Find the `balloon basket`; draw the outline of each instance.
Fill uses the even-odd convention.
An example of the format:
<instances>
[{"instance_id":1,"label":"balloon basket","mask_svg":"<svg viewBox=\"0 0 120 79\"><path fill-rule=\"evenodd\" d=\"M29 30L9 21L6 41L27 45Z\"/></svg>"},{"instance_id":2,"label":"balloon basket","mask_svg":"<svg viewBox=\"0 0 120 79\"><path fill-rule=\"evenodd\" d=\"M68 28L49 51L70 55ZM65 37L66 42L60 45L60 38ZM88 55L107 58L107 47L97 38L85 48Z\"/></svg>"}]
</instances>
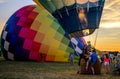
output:
<instances>
[{"instance_id":1,"label":"balloon basket","mask_svg":"<svg viewBox=\"0 0 120 79\"><path fill-rule=\"evenodd\" d=\"M81 74L87 74L85 75L92 74L92 72L90 64L89 63L88 69L89 70L85 71L86 63L84 60L85 59L82 59L81 64ZM101 74L101 64L98 59L97 62L94 67L95 73L96 74Z\"/></svg>"}]
</instances>

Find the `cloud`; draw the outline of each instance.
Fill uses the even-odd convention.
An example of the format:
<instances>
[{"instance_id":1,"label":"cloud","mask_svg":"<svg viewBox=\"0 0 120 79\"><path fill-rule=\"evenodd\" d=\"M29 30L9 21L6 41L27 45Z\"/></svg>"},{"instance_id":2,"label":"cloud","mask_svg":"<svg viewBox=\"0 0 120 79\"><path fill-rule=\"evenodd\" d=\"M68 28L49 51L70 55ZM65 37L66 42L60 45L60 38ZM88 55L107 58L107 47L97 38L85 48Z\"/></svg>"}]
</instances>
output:
<instances>
[{"instance_id":1,"label":"cloud","mask_svg":"<svg viewBox=\"0 0 120 79\"><path fill-rule=\"evenodd\" d=\"M99 27L100 27L98 31L98 35L97 35L97 31L96 31L92 34L85 38L87 40L91 41L92 43L92 45L94 45L96 39L96 49L97 48L101 50L119 50L120 52L120 48L119 44L120 46L120 40L119 42L120 36L120 0L105 0L105 4L102 15L101 20ZM96 38L95 40L96 34L97 36L97 40Z\"/></svg>"},{"instance_id":2,"label":"cloud","mask_svg":"<svg viewBox=\"0 0 120 79\"><path fill-rule=\"evenodd\" d=\"M0 26L0 36L1 34L1 33L3 29L4 28Z\"/></svg>"},{"instance_id":3,"label":"cloud","mask_svg":"<svg viewBox=\"0 0 120 79\"><path fill-rule=\"evenodd\" d=\"M103 12L103 15L102 15L100 27L105 28L120 28L120 21L119 23L120 19L120 9L119 11L120 7L120 0L106 0L105 5Z\"/></svg>"},{"instance_id":4,"label":"cloud","mask_svg":"<svg viewBox=\"0 0 120 79\"><path fill-rule=\"evenodd\" d=\"M6 1L4 0L0 0L0 3L4 3Z\"/></svg>"},{"instance_id":5,"label":"cloud","mask_svg":"<svg viewBox=\"0 0 120 79\"><path fill-rule=\"evenodd\" d=\"M107 22L102 22L100 25L101 28L109 28L107 29L112 28L120 28L120 22L116 21L118 22L114 22L111 21Z\"/></svg>"},{"instance_id":6,"label":"cloud","mask_svg":"<svg viewBox=\"0 0 120 79\"><path fill-rule=\"evenodd\" d=\"M112 6L120 3L120 0L106 0L105 3L106 6L104 7L108 9L109 8Z\"/></svg>"}]
</instances>

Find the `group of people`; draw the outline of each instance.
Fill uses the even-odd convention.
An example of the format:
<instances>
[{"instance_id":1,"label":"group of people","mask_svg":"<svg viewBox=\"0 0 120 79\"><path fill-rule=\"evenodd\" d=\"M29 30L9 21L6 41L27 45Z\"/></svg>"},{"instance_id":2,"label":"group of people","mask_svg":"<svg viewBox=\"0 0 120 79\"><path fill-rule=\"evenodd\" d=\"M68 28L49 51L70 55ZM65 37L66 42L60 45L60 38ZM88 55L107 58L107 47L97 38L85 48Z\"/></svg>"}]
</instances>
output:
<instances>
[{"instance_id":1,"label":"group of people","mask_svg":"<svg viewBox=\"0 0 120 79\"><path fill-rule=\"evenodd\" d=\"M114 58L114 71L112 72L119 72L119 76L120 74L120 54L116 54L118 55Z\"/></svg>"},{"instance_id":2,"label":"group of people","mask_svg":"<svg viewBox=\"0 0 120 79\"><path fill-rule=\"evenodd\" d=\"M114 62L114 67L116 68L120 68L120 54L117 54L116 58L115 56L113 60Z\"/></svg>"},{"instance_id":3,"label":"group of people","mask_svg":"<svg viewBox=\"0 0 120 79\"><path fill-rule=\"evenodd\" d=\"M82 52L79 57L78 68L77 74L78 73L79 74L80 73L80 69L81 59L83 58L85 61L86 62L85 71L88 71L88 68L89 64L90 64L93 76L94 74L95 76L95 71L94 66L97 62L97 60L98 58L101 63L101 61L97 53L96 54L96 50L94 47L93 49L89 40L87 43L87 45L85 45L84 50L83 48Z\"/></svg>"},{"instance_id":4,"label":"group of people","mask_svg":"<svg viewBox=\"0 0 120 79\"><path fill-rule=\"evenodd\" d=\"M95 74L94 67L95 63L96 65L97 59L101 59L100 58L96 52L96 49L91 47L91 44L89 40L86 45L84 47L82 51L83 52L79 54L78 68L77 74L78 73L79 74L81 70L80 67L81 63L81 59L82 59L86 60L84 61L88 63L86 63L85 71L89 70L88 69L89 63L91 66L92 74L94 75ZM74 53L70 53L69 57L70 59L70 64L73 65L74 63L73 59L74 61ZM100 61L101 63L101 60Z\"/></svg>"},{"instance_id":5,"label":"group of people","mask_svg":"<svg viewBox=\"0 0 120 79\"><path fill-rule=\"evenodd\" d=\"M88 66L90 65L92 72L93 75L97 74L95 72L95 71L94 67L97 62L98 59L100 63L103 64L104 70L104 74L108 74L110 70L110 60L109 53L106 51L104 52L103 57L101 57L96 53L96 49L94 47L93 49L89 40L87 43L88 44L84 46L84 49L83 49L81 54L79 54L78 69L77 74L79 74L81 70L80 67L81 69L80 65L81 67L81 59L84 59L86 63L85 67L84 68L85 71L88 71ZM115 67L119 67L118 66L120 67L120 54L118 54L118 55L114 60ZM72 53L70 54L71 58L70 56L71 59L70 60L72 63L71 62L72 66L74 62L73 62L74 56L74 54Z\"/></svg>"},{"instance_id":6,"label":"group of people","mask_svg":"<svg viewBox=\"0 0 120 79\"><path fill-rule=\"evenodd\" d=\"M113 69L111 70L112 72L110 73L115 72L119 72L120 75L120 53L117 54L117 56L115 56L112 58L110 57L108 52L105 51L102 58L101 59L103 63L104 70L104 74L108 74L110 71L110 64L114 67L112 67ZM112 63L112 61L113 61L113 62Z\"/></svg>"}]
</instances>

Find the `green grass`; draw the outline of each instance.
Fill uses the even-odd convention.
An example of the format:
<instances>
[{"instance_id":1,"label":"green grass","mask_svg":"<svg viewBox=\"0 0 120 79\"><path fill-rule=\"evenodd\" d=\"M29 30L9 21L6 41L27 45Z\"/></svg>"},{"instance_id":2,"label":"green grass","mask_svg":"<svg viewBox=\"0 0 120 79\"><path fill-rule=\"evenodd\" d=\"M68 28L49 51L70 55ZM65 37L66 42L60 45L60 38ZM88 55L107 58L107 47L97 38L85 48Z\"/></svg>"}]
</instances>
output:
<instances>
[{"instance_id":1,"label":"green grass","mask_svg":"<svg viewBox=\"0 0 120 79\"><path fill-rule=\"evenodd\" d=\"M74 66L72 66L68 63L60 63L54 62L56 63L50 62L46 62L42 63L38 62L31 62L15 61L6 61L2 58L0 56L0 79L118 79L120 78L119 76L115 76L108 74L110 75L103 75L103 71L102 69L102 74L100 75L94 75L96 76L88 75L82 75L76 74L77 70L77 63L74 64Z\"/></svg>"}]
</instances>

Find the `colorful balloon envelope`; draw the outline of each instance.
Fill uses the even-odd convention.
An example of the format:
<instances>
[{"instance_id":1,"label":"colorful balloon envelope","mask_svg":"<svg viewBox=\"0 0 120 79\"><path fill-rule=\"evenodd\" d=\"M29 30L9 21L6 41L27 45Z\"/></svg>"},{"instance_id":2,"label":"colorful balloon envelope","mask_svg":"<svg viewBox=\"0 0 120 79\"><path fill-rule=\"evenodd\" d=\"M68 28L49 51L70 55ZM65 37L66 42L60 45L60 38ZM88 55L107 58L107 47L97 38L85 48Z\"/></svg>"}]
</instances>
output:
<instances>
[{"instance_id":1,"label":"colorful balloon envelope","mask_svg":"<svg viewBox=\"0 0 120 79\"><path fill-rule=\"evenodd\" d=\"M70 52L74 52L74 48L72 47L70 39L68 37L65 32L56 19L49 14L45 9L41 9L41 8L35 5L30 5L22 8L17 11L10 17L6 23L2 32L1 39L2 52L5 59L10 60L20 60L25 61L29 60L36 61L48 61L55 62L53 61L62 62L68 62L69 54ZM81 43L83 42L78 42Z\"/></svg>"},{"instance_id":2,"label":"colorful balloon envelope","mask_svg":"<svg viewBox=\"0 0 120 79\"><path fill-rule=\"evenodd\" d=\"M95 29L99 27L99 25L101 17L104 4L104 0L34 0L39 6L43 8L43 7L47 9L56 19L57 17L57 19L65 31L73 37L79 37L88 35L92 34L95 30Z\"/></svg>"},{"instance_id":3,"label":"colorful balloon envelope","mask_svg":"<svg viewBox=\"0 0 120 79\"><path fill-rule=\"evenodd\" d=\"M29 5L31 6L26 6L20 9L13 14L8 20L3 31L2 36L2 48L3 54L6 59L15 60L29 60L42 61L41 56L42 55L43 55L44 61L59 61L63 62L64 61L68 61L68 56L69 52L73 52L74 51L72 47L69 47L70 40L64 36L65 34L65 32L54 17L53 17L45 10L40 8L33 5Z\"/></svg>"}]
</instances>

